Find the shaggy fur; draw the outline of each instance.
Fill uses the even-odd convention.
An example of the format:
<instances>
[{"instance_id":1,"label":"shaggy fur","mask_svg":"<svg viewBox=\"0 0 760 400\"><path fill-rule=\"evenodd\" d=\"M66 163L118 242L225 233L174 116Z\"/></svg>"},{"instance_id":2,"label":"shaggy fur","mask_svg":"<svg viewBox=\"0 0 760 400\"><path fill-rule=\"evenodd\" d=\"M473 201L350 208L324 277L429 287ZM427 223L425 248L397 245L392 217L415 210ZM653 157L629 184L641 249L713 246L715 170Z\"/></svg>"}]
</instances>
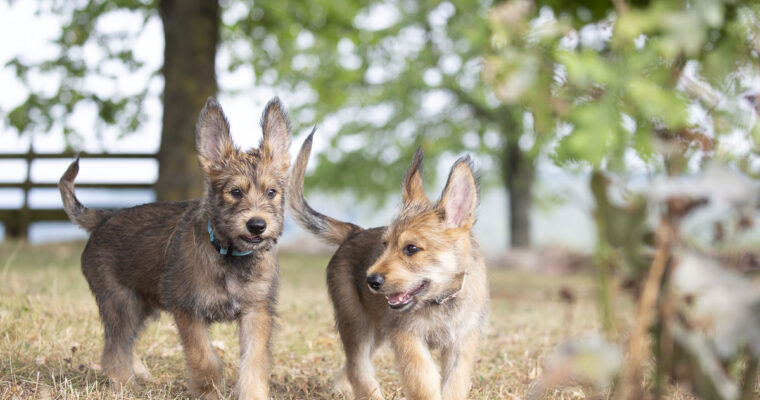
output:
<instances>
[{"instance_id":1,"label":"shaggy fur","mask_svg":"<svg viewBox=\"0 0 760 400\"><path fill-rule=\"evenodd\" d=\"M208 326L211 322L236 320L239 324L241 356L239 377L235 391L241 399L267 399L271 361L270 344L279 274L274 248L282 231L290 137L287 117L278 99L270 101L262 116L263 139L258 149L242 152L234 146L229 133L229 125L218 102L210 98L201 113L196 128L196 139L200 165L205 177L205 194L200 200L152 203L115 211L102 211L85 208L75 197L73 181L78 171L78 160L73 162L61 179L59 186L66 212L71 220L92 234L82 255L82 269L96 300L105 332L105 347L102 358L102 367L116 387L133 383L135 377L151 379L150 374L134 351L134 343L146 319L162 310L173 313L184 349L189 373L189 386L196 396L214 398L221 382L223 363L212 348L208 334ZM208 228L210 221L216 241L211 242ZM233 255L232 251L252 253L242 256ZM220 253L222 248L229 250L227 256Z\"/></svg>"},{"instance_id":2,"label":"shaggy fur","mask_svg":"<svg viewBox=\"0 0 760 400\"><path fill-rule=\"evenodd\" d=\"M460 158L453 166L440 200L432 203L424 194L421 173L422 154L419 149L403 181L403 205L400 213L388 227L365 229L327 217L311 209L305 201L302 192L304 173L311 149L311 134L302 147L289 178L288 193L291 209L300 225L324 240L340 246L327 266L327 281L330 298L334 307L336 323L346 355L346 363L336 380L336 389L359 399L383 399L382 393L375 378L371 359L377 348L388 341L393 348L407 398L420 400L463 399L467 397L480 334L487 320L488 294L485 264L471 231L477 200L477 186L469 157ZM440 370L435 364L430 351L440 349L442 364Z\"/></svg>"}]
</instances>

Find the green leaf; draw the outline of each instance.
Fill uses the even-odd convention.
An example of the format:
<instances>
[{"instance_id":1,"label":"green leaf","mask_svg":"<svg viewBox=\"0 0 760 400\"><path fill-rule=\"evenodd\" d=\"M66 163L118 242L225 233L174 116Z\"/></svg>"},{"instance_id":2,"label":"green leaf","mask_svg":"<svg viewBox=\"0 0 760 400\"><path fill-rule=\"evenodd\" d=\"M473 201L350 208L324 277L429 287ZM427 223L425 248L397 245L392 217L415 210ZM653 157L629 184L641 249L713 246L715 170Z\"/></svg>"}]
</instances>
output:
<instances>
[{"instance_id":1,"label":"green leaf","mask_svg":"<svg viewBox=\"0 0 760 400\"><path fill-rule=\"evenodd\" d=\"M587 90L596 85L606 85L611 83L615 80L616 76L615 72L608 63L600 54L591 50L585 50L581 52L573 52L561 51L557 53L557 60L567 68L567 77L569 82L581 89Z\"/></svg>"},{"instance_id":2,"label":"green leaf","mask_svg":"<svg viewBox=\"0 0 760 400\"><path fill-rule=\"evenodd\" d=\"M583 160L594 166L600 166L611 148L615 148L621 138L620 114L615 106L614 99L607 97L598 102L584 104L575 108L568 120L573 124L573 131L561 140L557 152L559 159L564 161L577 160Z\"/></svg>"},{"instance_id":3,"label":"green leaf","mask_svg":"<svg viewBox=\"0 0 760 400\"><path fill-rule=\"evenodd\" d=\"M632 77L627 86L627 93L630 100L644 118L655 119L661 121L670 129L676 129L686 125L688 115L686 108L686 103L682 97L678 95L675 90L667 90L648 79L641 77Z\"/></svg>"}]
</instances>

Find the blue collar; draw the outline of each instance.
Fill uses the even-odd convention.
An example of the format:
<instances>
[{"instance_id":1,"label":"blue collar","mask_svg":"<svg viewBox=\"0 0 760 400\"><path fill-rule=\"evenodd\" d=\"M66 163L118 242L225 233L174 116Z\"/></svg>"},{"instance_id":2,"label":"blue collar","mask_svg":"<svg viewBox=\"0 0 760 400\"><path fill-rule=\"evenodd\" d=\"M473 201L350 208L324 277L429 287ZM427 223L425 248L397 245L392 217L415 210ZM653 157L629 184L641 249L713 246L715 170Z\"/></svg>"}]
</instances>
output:
<instances>
[{"instance_id":1,"label":"blue collar","mask_svg":"<svg viewBox=\"0 0 760 400\"><path fill-rule=\"evenodd\" d=\"M219 251L220 255L226 255L231 254L233 256L245 256L251 254L253 250L243 252L232 250L230 254L229 249L230 248L224 248L220 246ZM208 220L208 230L211 244L214 245L215 240L215 236L211 226L211 222L212 221Z\"/></svg>"}]
</instances>

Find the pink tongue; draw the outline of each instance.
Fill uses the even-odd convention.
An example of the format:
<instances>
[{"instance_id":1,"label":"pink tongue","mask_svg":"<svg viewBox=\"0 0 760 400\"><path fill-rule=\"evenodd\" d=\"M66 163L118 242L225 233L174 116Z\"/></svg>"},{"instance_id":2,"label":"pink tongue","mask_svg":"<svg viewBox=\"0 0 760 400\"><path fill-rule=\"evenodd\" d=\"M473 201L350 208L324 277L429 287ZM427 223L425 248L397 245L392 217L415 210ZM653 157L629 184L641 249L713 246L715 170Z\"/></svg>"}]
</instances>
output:
<instances>
[{"instance_id":1,"label":"pink tongue","mask_svg":"<svg viewBox=\"0 0 760 400\"><path fill-rule=\"evenodd\" d=\"M388 302L392 304L399 304L404 302L408 300L409 296L408 297L408 293L397 293L390 295L388 298Z\"/></svg>"}]
</instances>

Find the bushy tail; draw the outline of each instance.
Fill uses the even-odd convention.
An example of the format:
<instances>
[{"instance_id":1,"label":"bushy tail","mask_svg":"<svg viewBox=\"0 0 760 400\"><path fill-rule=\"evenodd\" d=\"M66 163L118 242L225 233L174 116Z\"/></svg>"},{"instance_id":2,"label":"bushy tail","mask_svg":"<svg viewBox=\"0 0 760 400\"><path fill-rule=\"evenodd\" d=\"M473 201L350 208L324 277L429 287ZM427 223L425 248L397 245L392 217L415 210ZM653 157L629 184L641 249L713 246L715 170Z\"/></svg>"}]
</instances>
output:
<instances>
[{"instance_id":1,"label":"bushy tail","mask_svg":"<svg viewBox=\"0 0 760 400\"><path fill-rule=\"evenodd\" d=\"M311 150L314 131L312 131L305 141L297 157L290 174L288 188L287 199L295 219L301 227L311 232L324 241L328 243L339 245L346 241L351 236L363 229L359 226L349 223L340 221L324 215L316 211L310 207L304 198L303 193L303 188L304 176Z\"/></svg>"},{"instance_id":2,"label":"bushy tail","mask_svg":"<svg viewBox=\"0 0 760 400\"><path fill-rule=\"evenodd\" d=\"M89 232L93 231L103 219L110 215L111 211L95 210L84 207L76 197L74 191L74 182L79 170L79 157L70 165L59 181L59 187L65 211L71 221L77 224Z\"/></svg>"}]
</instances>

